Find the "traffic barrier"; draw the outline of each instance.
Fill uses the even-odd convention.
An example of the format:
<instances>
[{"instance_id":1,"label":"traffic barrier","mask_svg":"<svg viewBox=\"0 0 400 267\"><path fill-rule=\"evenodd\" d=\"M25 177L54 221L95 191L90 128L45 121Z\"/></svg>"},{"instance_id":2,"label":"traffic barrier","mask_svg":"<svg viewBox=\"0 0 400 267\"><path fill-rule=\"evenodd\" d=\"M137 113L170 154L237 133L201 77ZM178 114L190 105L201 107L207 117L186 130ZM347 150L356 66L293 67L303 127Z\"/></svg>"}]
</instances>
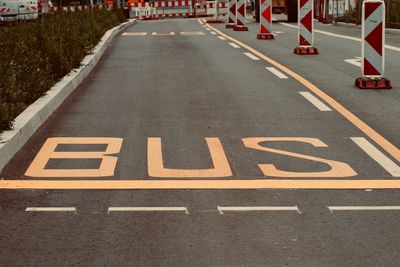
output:
<instances>
[{"instance_id":1,"label":"traffic barrier","mask_svg":"<svg viewBox=\"0 0 400 267\"><path fill-rule=\"evenodd\" d=\"M313 29L314 25L313 14L313 0L299 0L298 3L298 42L299 46L294 49L294 53L300 55L314 55L319 54L318 50L314 47L313 48L314 36Z\"/></svg>"},{"instance_id":2,"label":"traffic barrier","mask_svg":"<svg viewBox=\"0 0 400 267\"><path fill-rule=\"evenodd\" d=\"M274 35L272 33L272 5L271 0L260 0L260 32L261 33L257 34L257 39L267 40L274 39Z\"/></svg>"},{"instance_id":3,"label":"traffic barrier","mask_svg":"<svg viewBox=\"0 0 400 267\"><path fill-rule=\"evenodd\" d=\"M206 7L207 12L207 16L208 15L215 17L213 19L209 19L205 22L210 23L225 23L225 21L221 19L219 19L219 16L225 16L227 15L226 2L224 2L221 0L216 0L214 1L207 1L206 3L207 9Z\"/></svg>"},{"instance_id":4,"label":"traffic barrier","mask_svg":"<svg viewBox=\"0 0 400 267\"><path fill-rule=\"evenodd\" d=\"M236 20L236 0L229 0L228 7L228 21L226 25L225 24L225 28L234 28Z\"/></svg>"},{"instance_id":5,"label":"traffic barrier","mask_svg":"<svg viewBox=\"0 0 400 267\"><path fill-rule=\"evenodd\" d=\"M362 71L363 77L355 79L355 86L361 89L391 89L392 87L390 80L383 78L384 72L385 42L385 4L383 1L375 0L368 0L363 3L362 14Z\"/></svg>"},{"instance_id":6,"label":"traffic barrier","mask_svg":"<svg viewBox=\"0 0 400 267\"><path fill-rule=\"evenodd\" d=\"M191 0L181 0L177 1L168 1L148 2L144 2L132 3L128 4L129 13L131 18L136 18L144 20L157 19L167 17L188 17L193 15L193 9Z\"/></svg>"},{"instance_id":7,"label":"traffic barrier","mask_svg":"<svg viewBox=\"0 0 400 267\"><path fill-rule=\"evenodd\" d=\"M246 1L244 0L236 0L236 23L233 29L235 30L233 31L248 31L248 29L245 25L246 7Z\"/></svg>"}]
</instances>

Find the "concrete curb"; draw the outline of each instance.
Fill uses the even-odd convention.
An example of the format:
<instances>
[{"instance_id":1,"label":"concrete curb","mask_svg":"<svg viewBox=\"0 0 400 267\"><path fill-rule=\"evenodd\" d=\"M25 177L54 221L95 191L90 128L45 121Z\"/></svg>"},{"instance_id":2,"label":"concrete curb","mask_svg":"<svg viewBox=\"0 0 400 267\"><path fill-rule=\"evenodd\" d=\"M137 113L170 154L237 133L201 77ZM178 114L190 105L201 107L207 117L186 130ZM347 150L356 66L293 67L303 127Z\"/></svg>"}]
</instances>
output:
<instances>
[{"instance_id":1,"label":"concrete curb","mask_svg":"<svg viewBox=\"0 0 400 267\"><path fill-rule=\"evenodd\" d=\"M1 134L0 145L0 172L15 154L16 154L35 132L63 102L78 86L88 75L98 62L104 53L106 49L116 35L128 27L134 25L137 21L134 19L113 28L106 32L91 54L86 56L82 61L80 69L74 69L64 77L47 92L45 96L41 97L32 104L15 119L13 130L6 131Z\"/></svg>"}]
</instances>

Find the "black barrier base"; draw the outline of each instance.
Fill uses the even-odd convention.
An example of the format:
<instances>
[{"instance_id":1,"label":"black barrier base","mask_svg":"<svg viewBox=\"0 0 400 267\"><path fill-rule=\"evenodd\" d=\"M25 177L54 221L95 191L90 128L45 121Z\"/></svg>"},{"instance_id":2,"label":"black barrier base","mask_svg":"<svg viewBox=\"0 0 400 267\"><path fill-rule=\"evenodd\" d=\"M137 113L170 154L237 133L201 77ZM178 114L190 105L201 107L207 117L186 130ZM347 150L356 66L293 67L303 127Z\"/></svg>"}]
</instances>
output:
<instances>
[{"instance_id":1,"label":"black barrier base","mask_svg":"<svg viewBox=\"0 0 400 267\"><path fill-rule=\"evenodd\" d=\"M236 24L226 24L225 27L227 29L233 29L235 25Z\"/></svg>"},{"instance_id":2,"label":"black barrier base","mask_svg":"<svg viewBox=\"0 0 400 267\"><path fill-rule=\"evenodd\" d=\"M205 23L212 24L221 24L226 22L224 20L214 19L209 19L205 21L207 22Z\"/></svg>"},{"instance_id":3,"label":"black barrier base","mask_svg":"<svg viewBox=\"0 0 400 267\"><path fill-rule=\"evenodd\" d=\"M248 27L241 25L235 25L233 29L235 31L248 31Z\"/></svg>"},{"instance_id":4,"label":"black barrier base","mask_svg":"<svg viewBox=\"0 0 400 267\"><path fill-rule=\"evenodd\" d=\"M317 55L319 54L318 49L317 49L313 47L298 47L294 49L294 54L301 55Z\"/></svg>"},{"instance_id":5,"label":"black barrier base","mask_svg":"<svg viewBox=\"0 0 400 267\"><path fill-rule=\"evenodd\" d=\"M257 39L262 40L269 40L274 39L274 35L270 33L259 33L261 34L257 34Z\"/></svg>"}]
</instances>

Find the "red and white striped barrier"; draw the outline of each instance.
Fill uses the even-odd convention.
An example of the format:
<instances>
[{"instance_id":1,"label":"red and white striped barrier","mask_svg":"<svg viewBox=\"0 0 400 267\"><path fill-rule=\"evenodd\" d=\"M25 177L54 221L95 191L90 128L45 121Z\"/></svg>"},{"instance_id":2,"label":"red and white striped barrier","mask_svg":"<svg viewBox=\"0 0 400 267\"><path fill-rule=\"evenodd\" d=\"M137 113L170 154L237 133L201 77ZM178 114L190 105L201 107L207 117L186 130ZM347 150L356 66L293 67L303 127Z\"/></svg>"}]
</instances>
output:
<instances>
[{"instance_id":1,"label":"red and white striped barrier","mask_svg":"<svg viewBox=\"0 0 400 267\"><path fill-rule=\"evenodd\" d=\"M228 12L227 25L226 23L225 28L234 28L236 21L236 0L229 0L228 5Z\"/></svg>"},{"instance_id":2,"label":"red and white striped barrier","mask_svg":"<svg viewBox=\"0 0 400 267\"><path fill-rule=\"evenodd\" d=\"M246 1L244 0L236 0L236 24L234 27L234 31L248 31L248 29L245 25L246 21L245 22L246 12Z\"/></svg>"},{"instance_id":3,"label":"red and white striped barrier","mask_svg":"<svg viewBox=\"0 0 400 267\"><path fill-rule=\"evenodd\" d=\"M362 69L363 77L356 79L356 86L361 89L390 89L392 88L390 80L383 78L384 72L385 42L385 4L383 1L375 0L368 0L363 3L362 22Z\"/></svg>"},{"instance_id":4,"label":"red and white striped barrier","mask_svg":"<svg viewBox=\"0 0 400 267\"><path fill-rule=\"evenodd\" d=\"M300 55L313 55L318 54L318 50L313 47L314 38L314 34L313 30L314 26L313 11L314 6L313 4L313 0L299 0L298 3L298 42L299 46L294 49L294 53Z\"/></svg>"},{"instance_id":5,"label":"red and white striped barrier","mask_svg":"<svg viewBox=\"0 0 400 267\"><path fill-rule=\"evenodd\" d=\"M151 2L153 3L148 2L132 3L128 6L130 18L149 19L155 19L167 17L188 17L193 15L193 9L191 0L180 0L178 1L165 1Z\"/></svg>"},{"instance_id":6,"label":"red and white striped barrier","mask_svg":"<svg viewBox=\"0 0 400 267\"><path fill-rule=\"evenodd\" d=\"M213 1L207 1L206 4L206 11L208 16L212 16L215 18L211 19L209 19L208 18L207 23L225 23L225 21L218 18L221 16L226 16L228 13L226 0L215 0Z\"/></svg>"},{"instance_id":7,"label":"red and white striped barrier","mask_svg":"<svg viewBox=\"0 0 400 267\"><path fill-rule=\"evenodd\" d=\"M257 39L262 39L266 40L270 39L274 39L274 35L272 33L272 1L270 0L260 0L260 32L257 36Z\"/></svg>"}]
</instances>

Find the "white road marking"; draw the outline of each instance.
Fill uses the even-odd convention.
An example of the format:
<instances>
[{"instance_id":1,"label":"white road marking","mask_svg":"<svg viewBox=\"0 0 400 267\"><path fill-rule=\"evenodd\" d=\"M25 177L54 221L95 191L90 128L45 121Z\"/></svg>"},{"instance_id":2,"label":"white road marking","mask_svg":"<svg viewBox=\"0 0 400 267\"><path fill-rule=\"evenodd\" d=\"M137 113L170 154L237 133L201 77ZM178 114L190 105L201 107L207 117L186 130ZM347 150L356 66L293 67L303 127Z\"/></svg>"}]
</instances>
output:
<instances>
[{"instance_id":1,"label":"white road marking","mask_svg":"<svg viewBox=\"0 0 400 267\"><path fill-rule=\"evenodd\" d=\"M349 59L343 60L348 63L356 66L361 68L361 57L357 57L353 59Z\"/></svg>"},{"instance_id":2,"label":"white road marking","mask_svg":"<svg viewBox=\"0 0 400 267\"><path fill-rule=\"evenodd\" d=\"M152 32L152 35L157 36L166 36L175 35L175 32L163 33Z\"/></svg>"},{"instance_id":3,"label":"white road marking","mask_svg":"<svg viewBox=\"0 0 400 267\"><path fill-rule=\"evenodd\" d=\"M351 137L352 141L354 142L382 167L389 173L394 177L400 177L400 167L394 162L391 159L386 156L372 144L369 141L363 137Z\"/></svg>"},{"instance_id":4,"label":"white road marking","mask_svg":"<svg viewBox=\"0 0 400 267\"><path fill-rule=\"evenodd\" d=\"M273 67L266 67L266 69L278 77L278 78L283 79L288 79L288 77L284 74L275 68Z\"/></svg>"},{"instance_id":5,"label":"white road marking","mask_svg":"<svg viewBox=\"0 0 400 267\"><path fill-rule=\"evenodd\" d=\"M187 207L109 207L108 209L108 213L113 212L128 212L126 211L133 212L184 212L187 214L189 214Z\"/></svg>"},{"instance_id":6,"label":"white road marking","mask_svg":"<svg viewBox=\"0 0 400 267\"><path fill-rule=\"evenodd\" d=\"M330 108L317 98L312 94L309 92L299 92L299 94L300 94L304 97L316 107L321 111L333 111Z\"/></svg>"},{"instance_id":7,"label":"white road marking","mask_svg":"<svg viewBox=\"0 0 400 267\"><path fill-rule=\"evenodd\" d=\"M200 18L198 21L200 25L204 25L204 23Z\"/></svg>"},{"instance_id":8,"label":"white road marking","mask_svg":"<svg viewBox=\"0 0 400 267\"><path fill-rule=\"evenodd\" d=\"M196 31L194 32L180 32L180 34L185 36L190 35L194 35L196 36L201 35L205 35L205 33L200 31Z\"/></svg>"},{"instance_id":9,"label":"white road marking","mask_svg":"<svg viewBox=\"0 0 400 267\"><path fill-rule=\"evenodd\" d=\"M244 52L244 56L245 55L253 60L260 60L260 59L251 53L247 52Z\"/></svg>"},{"instance_id":10,"label":"white road marking","mask_svg":"<svg viewBox=\"0 0 400 267\"><path fill-rule=\"evenodd\" d=\"M143 36L147 35L147 32L125 32L121 34L124 36Z\"/></svg>"},{"instance_id":11,"label":"white road marking","mask_svg":"<svg viewBox=\"0 0 400 267\"><path fill-rule=\"evenodd\" d=\"M301 214L301 212L298 207L297 205L295 206L258 206L254 207L250 206L245 207L243 206L219 206L217 207L218 211L220 214L224 214L224 212L239 212L260 211L295 211L299 214Z\"/></svg>"},{"instance_id":12,"label":"white road marking","mask_svg":"<svg viewBox=\"0 0 400 267\"><path fill-rule=\"evenodd\" d=\"M206 29L206 30L211 31L211 29L207 28Z\"/></svg>"},{"instance_id":13,"label":"white road marking","mask_svg":"<svg viewBox=\"0 0 400 267\"><path fill-rule=\"evenodd\" d=\"M226 40L227 39L221 36L218 36L218 38L222 40Z\"/></svg>"},{"instance_id":14,"label":"white road marking","mask_svg":"<svg viewBox=\"0 0 400 267\"><path fill-rule=\"evenodd\" d=\"M326 35L350 40L355 41L361 42L361 38L359 38L343 35L333 33L319 30L314 30L314 32L320 33ZM385 48L399 52L400 52L400 47L398 47L390 45L385 45ZM282 22L280 22L280 24L288 27L295 28L297 29L298 27L297 26Z\"/></svg>"},{"instance_id":15,"label":"white road marking","mask_svg":"<svg viewBox=\"0 0 400 267\"><path fill-rule=\"evenodd\" d=\"M216 32L212 31L211 30L211 34L216 35Z\"/></svg>"},{"instance_id":16,"label":"white road marking","mask_svg":"<svg viewBox=\"0 0 400 267\"><path fill-rule=\"evenodd\" d=\"M74 212L76 215L76 208L74 207L28 207L24 210L27 212Z\"/></svg>"},{"instance_id":17,"label":"white road marking","mask_svg":"<svg viewBox=\"0 0 400 267\"><path fill-rule=\"evenodd\" d=\"M234 48L240 48L240 46L239 46L234 43L230 42L229 45L230 45Z\"/></svg>"},{"instance_id":18,"label":"white road marking","mask_svg":"<svg viewBox=\"0 0 400 267\"><path fill-rule=\"evenodd\" d=\"M332 213L336 211L387 211L400 210L400 206L327 206L327 207L331 213Z\"/></svg>"}]
</instances>

